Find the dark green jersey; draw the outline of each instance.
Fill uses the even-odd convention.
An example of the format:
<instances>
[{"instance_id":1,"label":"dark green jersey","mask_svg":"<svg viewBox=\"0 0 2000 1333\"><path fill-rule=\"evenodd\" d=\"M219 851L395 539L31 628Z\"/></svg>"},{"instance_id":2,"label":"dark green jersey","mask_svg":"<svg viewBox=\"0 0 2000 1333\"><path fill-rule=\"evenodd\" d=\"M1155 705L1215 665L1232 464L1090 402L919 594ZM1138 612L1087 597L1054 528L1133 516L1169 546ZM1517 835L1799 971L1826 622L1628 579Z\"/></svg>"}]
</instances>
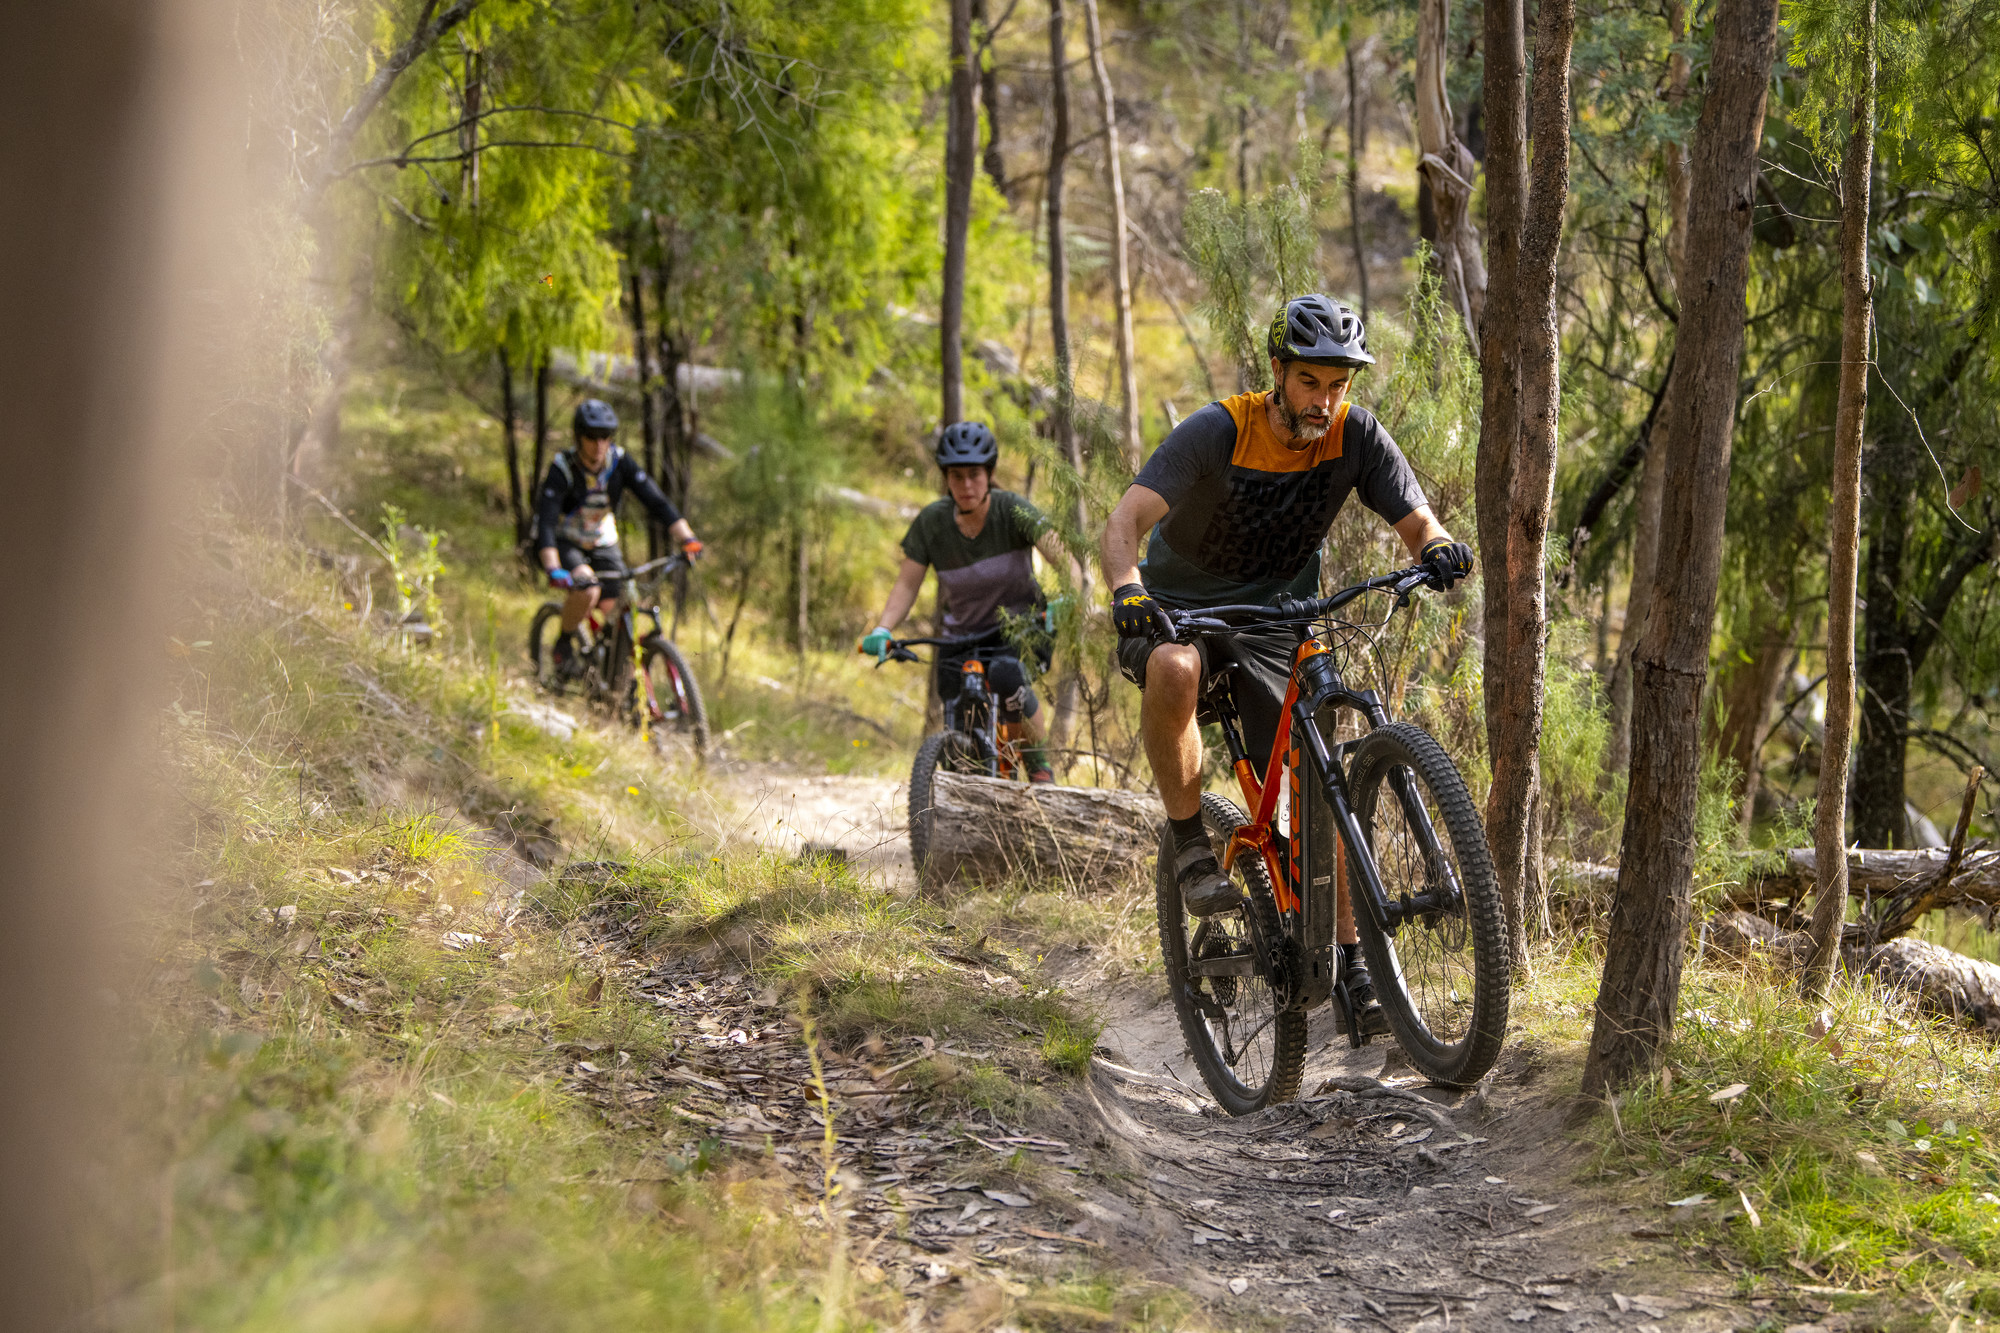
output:
<instances>
[{"instance_id":1,"label":"dark green jersey","mask_svg":"<svg viewBox=\"0 0 2000 1333\"><path fill-rule=\"evenodd\" d=\"M1029 501L1009 491L993 489L984 526L976 537L968 538L957 528L955 502L946 496L925 507L912 522L901 545L907 557L937 570L943 612L941 632L944 637L970 637L999 627L1001 609L1015 615L1028 615L1042 599L1033 571L1033 544L1050 526L1046 516Z\"/></svg>"}]
</instances>

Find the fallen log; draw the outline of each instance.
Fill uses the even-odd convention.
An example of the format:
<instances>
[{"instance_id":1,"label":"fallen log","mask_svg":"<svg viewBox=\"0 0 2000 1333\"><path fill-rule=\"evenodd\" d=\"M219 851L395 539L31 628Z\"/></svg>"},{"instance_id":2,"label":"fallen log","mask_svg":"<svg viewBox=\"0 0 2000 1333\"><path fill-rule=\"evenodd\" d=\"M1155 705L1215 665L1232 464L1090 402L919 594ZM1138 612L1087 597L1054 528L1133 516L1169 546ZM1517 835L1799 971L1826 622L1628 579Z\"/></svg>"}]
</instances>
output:
<instances>
[{"instance_id":1,"label":"fallen log","mask_svg":"<svg viewBox=\"0 0 2000 1333\"><path fill-rule=\"evenodd\" d=\"M1921 1011L2000 1036L2000 966L1921 940L1901 938L1870 948L1857 927L1847 927L1840 947L1843 969L1850 975L1872 977L1887 988L1907 995ZM1708 924L1708 943L1719 951L1744 959L1761 953L1788 969L1802 968L1811 946L1805 931L1786 931L1767 919L1738 909L1718 913Z\"/></svg>"},{"instance_id":2,"label":"fallen log","mask_svg":"<svg viewBox=\"0 0 2000 1333\"><path fill-rule=\"evenodd\" d=\"M1071 890L1085 891L1129 883L1135 872L1150 871L1166 816L1155 796L1111 788L1039 785L939 771L933 779L931 808L911 811L912 823L928 818L928 837L912 841L925 847L922 865L917 866L919 881L928 887L959 881L994 883L1015 878L1053 879Z\"/></svg>"},{"instance_id":3,"label":"fallen log","mask_svg":"<svg viewBox=\"0 0 2000 1333\"><path fill-rule=\"evenodd\" d=\"M1928 877L1936 878L1945 867L1950 855L1947 849L1888 850L1861 849L1848 851L1850 895L1884 897ZM1810 897L1817 880L1816 854L1813 848L1793 848L1754 866L1733 898L1751 901L1798 900ZM2000 903L2000 855L1991 853L1966 855L1950 885L1957 894L1986 902Z\"/></svg>"}]
</instances>

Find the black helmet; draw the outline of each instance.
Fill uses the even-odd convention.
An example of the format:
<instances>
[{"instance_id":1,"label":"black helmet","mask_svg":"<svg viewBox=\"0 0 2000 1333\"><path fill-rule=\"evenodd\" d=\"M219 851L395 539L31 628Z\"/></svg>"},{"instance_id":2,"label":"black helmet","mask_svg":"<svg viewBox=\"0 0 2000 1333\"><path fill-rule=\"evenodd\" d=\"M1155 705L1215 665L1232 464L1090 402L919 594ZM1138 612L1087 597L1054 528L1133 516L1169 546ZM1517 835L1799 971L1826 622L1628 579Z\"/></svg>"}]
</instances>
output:
<instances>
[{"instance_id":1,"label":"black helmet","mask_svg":"<svg viewBox=\"0 0 2000 1333\"><path fill-rule=\"evenodd\" d=\"M1268 355L1281 362L1302 361L1325 365L1356 367L1374 364L1375 358L1367 352L1363 322L1350 309L1316 293L1291 299L1275 315L1268 330Z\"/></svg>"},{"instance_id":2,"label":"black helmet","mask_svg":"<svg viewBox=\"0 0 2000 1333\"><path fill-rule=\"evenodd\" d=\"M999 450L996 438L986 424L975 422L959 422L945 427L940 433L935 450L935 458L940 469L955 466L982 466L991 469L997 464Z\"/></svg>"},{"instance_id":3,"label":"black helmet","mask_svg":"<svg viewBox=\"0 0 2000 1333\"><path fill-rule=\"evenodd\" d=\"M576 435L583 436L609 437L618 429L619 421L615 412L607 403L592 397L579 404L573 416L573 430Z\"/></svg>"}]
</instances>

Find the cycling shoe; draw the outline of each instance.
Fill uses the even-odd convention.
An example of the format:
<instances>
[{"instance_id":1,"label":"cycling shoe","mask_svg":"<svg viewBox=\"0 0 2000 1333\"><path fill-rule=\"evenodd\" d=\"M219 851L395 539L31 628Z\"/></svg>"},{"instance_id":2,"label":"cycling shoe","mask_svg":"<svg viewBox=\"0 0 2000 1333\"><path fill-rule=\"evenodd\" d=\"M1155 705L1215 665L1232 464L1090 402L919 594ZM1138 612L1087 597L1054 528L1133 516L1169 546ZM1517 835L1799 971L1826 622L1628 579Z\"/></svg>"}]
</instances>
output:
<instances>
[{"instance_id":1,"label":"cycling shoe","mask_svg":"<svg viewBox=\"0 0 2000 1333\"><path fill-rule=\"evenodd\" d=\"M1358 1019L1361 1033L1365 1036L1386 1035L1389 1031L1386 1015L1376 996L1371 977L1357 945L1341 945L1348 996ZM1339 1019L1341 1030L1346 1032L1346 1015L1341 1013Z\"/></svg>"},{"instance_id":2,"label":"cycling shoe","mask_svg":"<svg viewBox=\"0 0 2000 1333\"><path fill-rule=\"evenodd\" d=\"M1176 877L1185 909L1191 917L1205 917L1242 905L1243 897L1233 882L1222 873L1211 846L1202 841L1181 849L1176 859Z\"/></svg>"}]
</instances>

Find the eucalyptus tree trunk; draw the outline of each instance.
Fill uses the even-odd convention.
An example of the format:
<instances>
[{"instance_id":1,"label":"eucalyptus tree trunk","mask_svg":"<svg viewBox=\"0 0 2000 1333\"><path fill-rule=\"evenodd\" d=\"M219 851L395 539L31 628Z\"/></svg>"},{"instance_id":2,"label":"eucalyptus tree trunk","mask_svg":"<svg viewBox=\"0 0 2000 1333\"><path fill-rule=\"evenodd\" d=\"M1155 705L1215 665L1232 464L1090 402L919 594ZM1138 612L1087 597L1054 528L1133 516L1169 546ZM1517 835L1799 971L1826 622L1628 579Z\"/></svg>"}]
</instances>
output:
<instances>
[{"instance_id":1,"label":"eucalyptus tree trunk","mask_svg":"<svg viewBox=\"0 0 2000 1333\"><path fill-rule=\"evenodd\" d=\"M1854 615L1857 592L1860 468L1866 410L1872 294L1868 262L1876 73L1876 3L1866 0L1862 16L1861 46L1855 57L1857 90L1840 174L1841 210L1842 334L1830 510L1827 643L1827 706L1822 756L1818 775L1814 841L1817 866L1822 869L1810 927L1812 946L1801 987L1813 997L1823 993L1831 976L1848 894L1845 819L1855 695Z\"/></svg>"},{"instance_id":2,"label":"eucalyptus tree trunk","mask_svg":"<svg viewBox=\"0 0 2000 1333\"><path fill-rule=\"evenodd\" d=\"M1122 392L1122 431L1125 462L1135 474L1140 466L1142 440L1138 388L1136 378L1127 220L1114 92L1104 55L1096 0L1084 0L1087 37L1106 136L1106 153L1113 220L1113 284L1117 318L1116 337Z\"/></svg>"},{"instance_id":3,"label":"eucalyptus tree trunk","mask_svg":"<svg viewBox=\"0 0 2000 1333\"><path fill-rule=\"evenodd\" d=\"M1477 470L1481 553L1487 593L1485 659L1487 721L1493 777L1485 816L1516 966L1526 963L1528 921L1539 913L1528 892L1538 882L1534 811L1539 791L1538 758L1545 672L1547 531L1552 514L1559 399L1556 264L1568 187L1569 70L1575 20L1574 0L1543 0L1538 7L1532 113L1536 151L1530 178L1525 159L1521 13L1518 3L1502 0L1488 11L1488 108L1496 132L1489 142L1489 205L1495 276L1507 264L1505 303L1494 303L1490 287L1483 350L1495 373L1486 387ZM1513 228L1502 217L1503 208L1519 220Z\"/></svg>"},{"instance_id":4,"label":"eucalyptus tree trunk","mask_svg":"<svg viewBox=\"0 0 2000 1333\"><path fill-rule=\"evenodd\" d=\"M528 478L528 494L530 498L530 534L533 528L532 499L538 492L546 459L548 428L549 389L551 370L548 356L545 350L537 364L535 386L535 416L531 466Z\"/></svg>"},{"instance_id":5,"label":"eucalyptus tree trunk","mask_svg":"<svg viewBox=\"0 0 2000 1333\"><path fill-rule=\"evenodd\" d=\"M643 461L649 471L658 472L659 436L652 385L651 362L645 317L642 273L639 266L637 237L634 232L629 244L628 259L630 272L627 298L634 339L635 372L641 413ZM658 558L664 550L665 532L649 512L646 523L649 559Z\"/></svg>"},{"instance_id":6,"label":"eucalyptus tree trunk","mask_svg":"<svg viewBox=\"0 0 2000 1333\"><path fill-rule=\"evenodd\" d=\"M946 189L944 259L940 313L941 367L941 424L950 425L963 419L963 360L962 329L971 198L977 151L977 105L972 33L971 0L951 0L951 66L945 158Z\"/></svg>"},{"instance_id":7,"label":"eucalyptus tree trunk","mask_svg":"<svg viewBox=\"0 0 2000 1333\"><path fill-rule=\"evenodd\" d=\"M987 9L987 0L972 0L972 15L981 36L974 51L978 67L979 101L984 109L988 135L982 158L982 166L1003 198L1012 204L1001 145L1002 131L999 107L999 87L996 69L983 57L989 49L994 36Z\"/></svg>"},{"instance_id":8,"label":"eucalyptus tree trunk","mask_svg":"<svg viewBox=\"0 0 2000 1333\"><path fill-rule=\"evenodd\" d=\"M1475 166L1471 152L1455 133L1446 83L1446 58L1449 9L1448 0L1419 0L1416 93L1420 180L1428 187L1436 219L1435 258L1443 279L1445 296L1462 320L1469 347L1477 355L1479 326L1485 299L1486 275L1477 231L1470 218Z\"/></svg>"},{"instance_id":9,"label":"eucalyptus tree trunk","mask_svg":"<svg viewBox=\"0 0 2000 1333\"><path fill-rule=\"evenodd\" d=\"M1654 607L1634 660L1633 762L1605 966L1582 1083L1586 1095L1606 1095L1651 1068L1673 1031L1690 905L1701 753L1699 711L1719 576L1733 428L1745 322L1745 296L1757 160L1777 31L1778 0L1718 0L1707 91L1691 152L1687 271L1704 279L1688 285L1680 310L1674 368L1661 425L1669 472L1663 502Z\"/></svg>"},{"instance_id":10,"label":"eucalyptus tree trunk","mask_svg":"<svg viewBox=\"0 0 2000 1333\"><path fill-rule=\"evenodd\" d=\"M1087 539L1089 521L1083 486L1086 462L1074 428L1074 376L1068 329L1069 274L1063 224L1066 165L1070 150L1070 137L1064 0L1050 0L1048 31L1051 72L1051 135L1046 181L1050 319L1057 394L1053 416L1056 443L1075 475L1074 522L1080 540ZM1072 733L1081 691L1079 679L1073 671L1065 673L1057 692L1053 732L1057 746L1065 744ZM1092 566L1086 561L1080 566L1078 595L1084 605L1092 604Z\"/></svg>"},{"instance_id":11,"label":"eucalyptus tree trunk","mask_svg":"<svg viewBox=\"0 0 2000 1333\"><path fill-rule=\"evenodd\" d=\"M527 532L526 510L524 505L518 441L518 418L513 370L507 350L503 346L499 351L504 453L508 477L510 508L517 547L526 540Z\"/></svg>"},{"instance_id":12,"label":"eucalyptus tree trunk","mask_svg":"<svg viewBox=\"0 0 2000 1333\"><path fill-rule=\"evenodd\" d=\"M1362 321L1366 323L1369 313L1369 283L1360 207L1360 170L1365 148L1365 119L1363 115L1357 67L1356 43L1351 40L1346 45L1345 60L1348 89L1348 134L1349 150L1348 193L1349 197L1351 242L1356 269L1356 278Z\"/></svg>"},{"instance_id":13,"label":"eucalyptus tree trunk","mask_svg":"<svg viewBox=\"0 0 2000 1333\"><path fill-rule=\"evenodd\" d=\"M1630 761L1631 662L1648 617L1657 562L1659 516L1665 477L1665 450L1649 448L1644 458L1635 502L1631 581L1616 662L1608 681L1609 731L1605 772L1610 776L1625 774ZM1677 301L1682 290L1689 183L1686 144L1670 140L1661 153L1669 208L1668 261ZM1686 100L1691 64L1677 48L1669 52L1667 102L1676 111ZM1669 37L1676 48L1686 39L1686 9L1681 0L1673 0L1668 9Z\"/></svg>"}]
</instances>

